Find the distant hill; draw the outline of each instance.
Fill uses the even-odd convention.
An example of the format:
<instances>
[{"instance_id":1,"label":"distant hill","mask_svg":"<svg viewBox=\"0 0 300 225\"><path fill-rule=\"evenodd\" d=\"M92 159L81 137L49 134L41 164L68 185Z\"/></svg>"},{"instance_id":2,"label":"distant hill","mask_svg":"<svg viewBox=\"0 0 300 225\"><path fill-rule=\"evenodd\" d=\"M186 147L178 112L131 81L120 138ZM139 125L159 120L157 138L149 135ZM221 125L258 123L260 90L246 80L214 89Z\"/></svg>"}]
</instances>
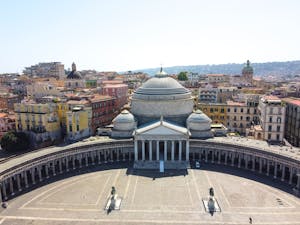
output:
<instances>
[{"instance_id":1,"label":"distant hill","mask_svg":"<svg viewBox=\"0 0 300 225\"><path fill-rule=\"evenodd\" d=\"M254 76L264 77L269 75L281 77L283 76L287 77L292 77L296 75L300 75L300 60L298 61L275 62L257 63L250 63L254 69ZM245 64L239 64L232 63L228 64L223 64L201 65L180 66L166 67L163 69L170 74L177 74L182 71L195 72L195 73L204 74L216 73L233 75L240 74ZM149 74L150 75L154 75L160 68L148 68L150 69L135 70L135 72L141 71Z\"/></svg>"}]
</instances>

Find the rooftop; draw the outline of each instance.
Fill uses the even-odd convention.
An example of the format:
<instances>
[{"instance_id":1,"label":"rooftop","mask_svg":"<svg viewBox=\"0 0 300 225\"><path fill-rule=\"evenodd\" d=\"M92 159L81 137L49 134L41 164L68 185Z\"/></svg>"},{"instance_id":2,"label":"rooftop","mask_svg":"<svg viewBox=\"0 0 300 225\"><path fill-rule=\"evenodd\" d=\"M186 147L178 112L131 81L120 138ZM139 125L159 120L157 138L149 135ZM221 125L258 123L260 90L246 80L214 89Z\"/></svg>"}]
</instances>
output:
<instances>
[{"instance_id":1,"label":"rooftop","mask_svg":"<svg viewBox=\"0 0 300 225\"><path fill-rule=\"evenodd\" d=\"M300 98L284 98L283 101L284 101L291 104L298 106L300 106Z\"/></svg>"}]
</instances>

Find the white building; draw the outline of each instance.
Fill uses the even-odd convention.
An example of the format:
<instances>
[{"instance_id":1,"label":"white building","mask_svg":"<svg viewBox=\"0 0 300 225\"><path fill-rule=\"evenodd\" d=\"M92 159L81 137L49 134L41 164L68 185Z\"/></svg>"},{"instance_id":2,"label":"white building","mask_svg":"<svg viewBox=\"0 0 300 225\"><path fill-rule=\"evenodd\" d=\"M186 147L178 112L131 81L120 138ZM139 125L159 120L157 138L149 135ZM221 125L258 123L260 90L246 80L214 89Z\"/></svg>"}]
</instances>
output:
<instances>
[{"instance_id":1,"label":"white building","mask_svg":"<svg viewBox=\"0 0 300 225\"><path fill-rule=\"evenodd\" d=\"M274 96L264 96L260 98L258 108L259 114L259 118L262 131L262 138L263 140L279 142L283 140L284 135L285 113L285 107L283 103L278 97Z\"/></svg>"}]
</instances>

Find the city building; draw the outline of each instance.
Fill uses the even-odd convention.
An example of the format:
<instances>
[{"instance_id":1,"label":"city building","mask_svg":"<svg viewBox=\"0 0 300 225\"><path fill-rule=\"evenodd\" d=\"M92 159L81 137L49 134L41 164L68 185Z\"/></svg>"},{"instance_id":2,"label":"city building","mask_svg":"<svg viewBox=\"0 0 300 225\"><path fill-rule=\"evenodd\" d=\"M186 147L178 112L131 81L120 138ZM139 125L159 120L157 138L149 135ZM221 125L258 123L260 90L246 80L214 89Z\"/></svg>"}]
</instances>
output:
<instances>
[{"instance_id":1,"label":"city building","mask_svg":"<svg viewBox=\"0 0 300 225\"><path fill-rule=\"evenodd\" d=\"M270 95L266 95L260 98L258 107L260 124L262 132L262 139L265 140L272 142L283 142L285 127L284 129L285 121L285 108L284 104L281 99L275 96Z\"/></svg>"},{"instance_id":2,"label":"city building","mask_svg":"<svg viewBox=\"0 0 300 225\"><path fill-rule=\"evenodd\" d=\"M60 97L63 95L60 88L59 88L54 84L50 81L44 81L42 82L35 82L29 85L27 85L27 97L30 97L37 101L42 98L46 96Z\"/></svg>"},{"instance_id":3,"label":"city building","mask_svg":"<svg viewBox=\"0 0 300 225\"><path fill-rule=\"evenodd\" d=\"M76 141L81 139L85 137L89 137L92 133L92 128L91 130L92 124L92 108L90 107L86 107L82 105L78 105L76 106L72 106L71 110L67 111L66 114L66 126L67 130L66 135L67 140L72 141Z\"/></svg>"},{"instance_id":4,"label":"city building","mask_svg":"<svg viewBox=\"0 0 300 225\"><path fill-rule=\"evenodd\" d=\"M72 71L68 74L66 79L65 82L65 87L69 89L73 89L84 88L86 87L86 81L82 78L81 73L77 71L76 66L76 65L73 61L72 66Z\"/></svg>"},{"instance_id":5,"label":"city building","mask_svg":"<svg viewBox=\"0 0 300 225\"><path fill-rule=\"evenodd\" d=\"M95 134L98 128L111 124L112 121L114 117L118 114L119 110L116 105L116 99L115 97L99 95L95 95L89 98L89 99L92 110L92 133Z\"/></svg>"},{"instance_id":6,"label":"city building","mask_svg":"<svg viewBox=\"0 0 300 225\"><path fill-rule=\"evenodd\" d=\"M32 142L35 147L40 146L44 144L49 145L61 138L61 134L60 123L57 112L57 107L56 103L49 103L43 104L32 101L23 101L23 102L15 104L14 109L15 114L16 118L16 130L25 132L29 134Z\"/></svg>"},{"instance_id":7,"label":"city building","mask_svg":"<svg viewBox=\"0 0 300 225\"><path fill-rule=\"evenodd\" d=\"M0 93L0 109L14 110L14 104L19 102L21 101L21 97L19 95L8 93Z\"/></svg>"},{"instance_id":8,"label":"city building","mask_svg":"<svg viewBox=\"0 0 300 225\"><path fill-rule=\"evenodd\" d=\"M221 123L226 126L227 126L227 104L225 103L199 103L198 106L199 109L209 117L212 121L212 123L219 124L217 123Z\"/></svg>"},{"instance_id":9,"label":"city building","mask_svg":"<svg viewBox=\"0 0 300 225\"><path fill-rule=\"evenodd\" d=\"M15 129L15 119L14 115L10 115L6 113L0 113L0 140L2 136L6 133L10 131L14 131Z\"/></svg>"},{"instance_id":10,"label":"city building","mask_svg":"<svg viewBox=\"0 0 300 225\"><path fill-rule=\"evenodd\" d=\"M106 95L111 96L115 98L115 103L117 108L121 109L128 101L128 86L127 84L119 83L115 83L115 84L108 82L110 83L104 83L104 85L102 88L102 95ZM116 82L118 82L117 80Z\"/></svg>"},{"instance_id":11,"label":"city building","mask_svg":"<svg viewBox=\"0 0 300 225\"><path fill-rule=\"evenodd\" d=\"M299 147L300 145L300 99L298 98L287 98L283 99L284 103L285 103L286 109L285 128L285 136L284 136L287 141L294 146Z\"/></svg>"},{"instance_id":12,"label":"city building","mask_svg":"<svg viewBox=\"0 0 300 225\"><path fill-rule=\"evenodd\" d=\"M51 62L47 63L39 63L39 64L28 67L25 67L25 70L23 70L23 73L28 76L33 77L53 77L59 79L63 79L65 76L64 65L59 62Z\"/></svg>"},{"instance_id":13,"label":"city building","mask_svg":"<svg viewBox=\"0 0 300 225\"><path fill-rule=\"evenodd\" d=\"M218 91L219 91L217 87L212 86L211 84L208 84L204 86L206 87L200 87L199 90L199 100L198 98L199 103L216 103L218 98Z\"/></svg>"},{"instance_id":14,"label":"city building","mask_svg":"<svg viewBox=\"0 0 300 225\"><path fill-rule=\"evenodd\" d=\"M229 78L229 77L223 74L208 74L207 77L207 82L210 83L223 83L228 82Z\"/></svg>"}]
</instances>

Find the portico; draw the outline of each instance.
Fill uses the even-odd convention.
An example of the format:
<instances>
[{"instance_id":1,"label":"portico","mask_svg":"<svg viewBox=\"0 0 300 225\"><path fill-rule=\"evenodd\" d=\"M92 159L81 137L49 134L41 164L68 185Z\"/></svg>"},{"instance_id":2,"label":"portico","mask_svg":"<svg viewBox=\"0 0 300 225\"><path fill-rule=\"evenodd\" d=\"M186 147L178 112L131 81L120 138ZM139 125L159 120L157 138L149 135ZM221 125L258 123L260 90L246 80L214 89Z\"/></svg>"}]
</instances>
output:
<instances>
[{"instance_id":1,"label":"portico","mask_svg":"<svg viewBox=\"0 0 300 225\"><path fill-rule=\"evenodd\" d=\"M161 117L161 120L142 127L138 129L134 132L134 148L135 162L134 167L137 168L153 169L158 168L158 162L161 161L167 162L170 168L178 168L178 165L185 164L189 161L189 140L190 132L186 128L164 121Z\"/></svg>"}]
</instances>

